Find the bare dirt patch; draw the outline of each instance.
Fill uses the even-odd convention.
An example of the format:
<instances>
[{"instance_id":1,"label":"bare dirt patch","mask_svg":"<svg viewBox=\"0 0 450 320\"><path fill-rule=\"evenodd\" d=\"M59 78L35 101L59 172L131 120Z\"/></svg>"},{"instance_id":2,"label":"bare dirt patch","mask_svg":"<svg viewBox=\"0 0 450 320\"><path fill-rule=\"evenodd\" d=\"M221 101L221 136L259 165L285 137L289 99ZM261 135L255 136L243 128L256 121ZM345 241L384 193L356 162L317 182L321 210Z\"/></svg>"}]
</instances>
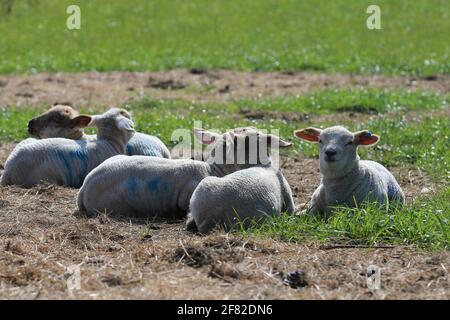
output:
<instances>
[{"instance_id":1,"label":"bare dirt patch","mask_svg":"<svg viewBox=\"0 0 450 320\"><path fill-rule=\"evenodd\" d=\"M180 69L176 70L155 72L108 72L102 73L94 72L72 73L43 73L31 75L8 75L0 76L0 105L34 106L61 103L67 104L77 107L91 107L123 104L146 96L156 99L176 98L199 101L223 101L241 98L262 97L269 97L304 94L314 89L371 88L384 88L393 89L398 88L414 90L421 89L446 93L450 92L450 78L447 74L429 78L372 76L332 74L322 74L307 72L245 72L222 70L206 70L196 69L190 70Z\"/></svg>"},{"instance_id":2,"label":"bare dirt patch","mask_svg":"<svg viewBox=\"0 0 450 320\"><path fill-rule=\"evenodd\" d=\"M75 201L77 190L46 185L30 189L0 186L0 298L55 299L75 298L86 299L134 298L155 299L191 298L196 299L336 299L371 299L450 298L448 271L450 259L450 252L425 252L409 247L369 249L359 248L337 248L322 246L313 243L301 244L286 243L268 239L244 239L238 236L216 233L206 236L197 236L184 231L184 221L170 223L116 220L102 215L95 218L88 218L77 216ZM283 169L294 190L296 203L306 202L319 181L318 160L295 157L286 160ZM382 288L374 292L366 287L367 267L374 264L381 268ZM80 271L80 289L68 286L77 267ZM13 145L2 145L0 149L0 164L4 161ZM414 175L413 184L420 183L422 177ZM415 189L405 189L409 196L415 195Z\"/></svg>"}]
</instances>

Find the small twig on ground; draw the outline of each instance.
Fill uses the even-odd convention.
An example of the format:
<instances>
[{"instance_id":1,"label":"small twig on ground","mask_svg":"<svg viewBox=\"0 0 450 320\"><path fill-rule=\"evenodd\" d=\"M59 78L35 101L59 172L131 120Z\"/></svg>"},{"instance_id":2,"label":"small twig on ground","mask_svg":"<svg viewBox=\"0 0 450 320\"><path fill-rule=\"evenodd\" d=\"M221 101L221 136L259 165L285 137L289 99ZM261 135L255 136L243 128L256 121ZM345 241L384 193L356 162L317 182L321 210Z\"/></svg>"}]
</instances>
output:
<instances>
[{"instance_id":1,"label":"small twig on ground","mask_svg":"<svg viewBox=\"0 0 450 320\"><path fill-rule=\"evenodd\" d=\"M187 257L191 257L190 256L185 247L182 241L183 240L179 240L179 242L181 246ZM183 256L182 258L179 260L182 260Z\"/></svg>"}]
</instances>

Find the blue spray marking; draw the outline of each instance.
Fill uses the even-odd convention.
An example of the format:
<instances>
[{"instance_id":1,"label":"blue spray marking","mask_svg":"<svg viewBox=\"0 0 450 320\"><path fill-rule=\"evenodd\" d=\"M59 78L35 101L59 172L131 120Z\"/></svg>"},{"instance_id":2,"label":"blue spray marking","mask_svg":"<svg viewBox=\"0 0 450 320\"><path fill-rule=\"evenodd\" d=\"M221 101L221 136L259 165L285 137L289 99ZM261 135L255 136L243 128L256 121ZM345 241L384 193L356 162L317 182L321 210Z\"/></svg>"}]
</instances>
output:
<instances>
[{"instance_id":1,"label":"blue spray marking","mask_svg":"<svg viewBox=\"0 0 450 320\"><path fill-rule=\"evenodd\" d=\"M75 158L80 169L80 174L77 182L80 186L83 182L85 177L87 176L88 172L88 156L86 150L86 149L79 148L74 154L74 158Z\"/></svg>"},{"instance_id":2,"label":"blue spray marking","mask_svg":"<svg viewBox=\"0 0 450 320\"><path fill-rule=\"evenodd\" d=\"M73 181L72 166L69 158L69 154L68 153L61 150L57 150L57 158L60 159L63 164L65 168L66 180L68 184L68 185L72 186L73 185Z\"/></svg>"},{"instance_id":3,"label":"blue spray marking","mask_svg":"<svg viewBox=\"0 0 450 320\"><path fill-rule=\"evenodd\" d=\"M65 177L68 185L70 186L77 187L81 186L85 178L88 173L88 161L86 149L80 148L74 151L69 151L57 150L56 153L57 158L61 161L64 166L65 172ZM75 168L80 169L75 172L72 164L74 160Z\"/></svg>"},{"instance_id":4,"label":"blue spray marking","mask_svg":"<svg viewBox=\"0 0 450 320\"><path fill-rule=\"evenodd\" d=\"M128 143L126 147L126 151L127 155L133 155L134 150L132 145L129 143Z\"/></svg>"},{"instance_id":5,"label":"blue spray marking","mask_svg":"<svg viewBox=\"0 0 450 320\"><path fill-rule=\"evenodd\" d=\"M137 178L133 177L129 177L126 182L126 185L127 191L130 196L134 196L137 194L138 190L138 183Z\"/></svg>"},{"instance_id":6,"label":"blue spray marking","mask_svg":"<svg viewBox=\"0 0 450 320\"><path fill-rule=\"evenodd\" d=\"M168 187L167 183L161 178L156 178L147 182L147 187L148 191L153 192L163 192L167 191Z\"/></svg>"}]
</instances>

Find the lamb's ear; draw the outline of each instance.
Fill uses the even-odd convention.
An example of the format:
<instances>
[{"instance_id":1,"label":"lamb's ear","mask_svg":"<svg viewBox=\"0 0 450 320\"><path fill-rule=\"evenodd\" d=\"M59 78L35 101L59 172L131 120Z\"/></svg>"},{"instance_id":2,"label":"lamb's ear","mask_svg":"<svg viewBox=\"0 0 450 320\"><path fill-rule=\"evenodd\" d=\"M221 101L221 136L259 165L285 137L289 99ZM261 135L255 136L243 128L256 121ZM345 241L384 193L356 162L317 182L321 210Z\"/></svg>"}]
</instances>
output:
<instances>
[{"instance_id":1,"label":"lamb's ear","mask_svg":"<svg viewBox=\"0 0 450 320\"><path fill-rule=\"evenodd\" d=\"M129 119L123 116L118 118L117 117L116 122L117 128L122 130L129 131L135 131L134 128L134 122Z\"/></svg>"},{"instance_id":2,"label":"lamb's ear","mask_svg":"<svg viewBox=\"0 0 450 320\"><path fill-rule=\"evenodd\" d=\"M194 128L194 134L195 138L202 142L204 144L208 145L212 143L217 140L217 139L220 135L216 133L199 128Z\"/></svg>"},{"instance_id":3,"label":"lamb's ear","mask_svg":"<svg viewBox=\"0 0 450 320\"><path fill-rule=\"evenodd\" d=\"M317 128L311 127L307 128L294 131L294 135L298 138L306 141L315 143L319 141L320 133L321 135L322 130Z\"/></svg>"},{"instance_id":4,"label":"lamb's ear","mask_svg":"<svg viewBox=\"0 0 450 320\"><path fill-rule=\"evenodd\" d=\"M366 146L370 146L376 144L379 140L379 136L371 133L371 132L367 130L362 130L364 131L359 131L354 133L354 136L356 144Z\"/></svg>"},{"instance_id":5,"label":"lamb's ear","mask_svg":"<svg viewBox=\"0 0 450 320\"><path fill-rule=\"evenodd\" d=\"M273 146L277 146L280 148L287 148L292 146L292 143L289 142L284 140L277 136L272 134L268 134L270 135L267 135L268 140L267 141L269 147L273 145Z\"/></svg>"},{"instance_id":6,"label":"lamb's ear","mask_svg":"<svg viewBox=\"0 0 450 320\"><path fill-rule=\"evenodd\" d=\"M86 127L91 123L92 119L92 117L91 116L83 115L79 115L71 120L70 125L73 128L82 128Z\"/></svg>"}]
</instances>

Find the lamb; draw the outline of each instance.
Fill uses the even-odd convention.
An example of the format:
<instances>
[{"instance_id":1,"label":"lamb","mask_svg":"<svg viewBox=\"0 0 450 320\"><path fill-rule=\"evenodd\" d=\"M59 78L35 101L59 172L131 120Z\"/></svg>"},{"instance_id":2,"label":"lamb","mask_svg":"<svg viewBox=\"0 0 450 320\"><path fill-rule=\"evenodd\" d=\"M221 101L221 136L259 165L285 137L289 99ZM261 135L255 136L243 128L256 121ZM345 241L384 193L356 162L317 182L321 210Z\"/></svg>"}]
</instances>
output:
<instances>
[{"instance_id":1,"label":"lamb","mask_svg":"<svg viewBox=\"0 0 450 320\"><path fill-rule=\"evenodd\" d=\"M404 195L402 190L395 178L385 167L374 161L361 160L357 152L358 146L369 146L374 145L379 141L379 137L367 130L360 131L353 133L341 126L335 126L323 130L312 127L295 131L294 135L303 140L314 143L318 143L319 149L320 170L322 176L320 185L313 194L307 212L314 213L330 214L335 206L342 205L353 207L362 203L367 200L382 204L391 203L400 205L404 203Z\"/></svg>"},{"instance_id":2,"label":"lamb","mask_svg":"<svg viewBox=\"0 0 450 320\"><path fill-rule=\"evenodd\" d=\"M83 130L83 127L76 126L74 119L80 114L71 107L63 105L55 105L49 110L28 122L28 130L31 135L41 139L50 138L64 138L76 140L87 140L92 141L97 139L97 135L86 135ZM137 132L131 138L126 147L126 155L140 155L153 156L165 158L170 158L170 152L164 143L157 137Z\"/></svg>"},{"instance_id":3,"label":"lamb","mask_svg":"<svg viewBox=\"0 0 450 320\"><path fill-rule=\"evenodd\" d=\"M107 160L88 175L78 194L78 207L80 212L90 215L102 212L117 216L176 218L185 217L187 213L191 196L197 186L205 177L212 176L221 177L239 170L249 168L265 161L264 157L259 157L254 161L248 157L240 161L238 151L240 146L235 143L236 135L246 135L247 128L237 128L223 134L218 134L201 129L194 129L195 138L208 145L206 161L201 161L189 159L166 159L153 157L135 156L128 157L122 156L117 156ZM273 135L264 136L270 141L274 141L283 147L290 144Z\"/></svg>"},{"instance_id":4,"label":"lamb","mask_svg":"<svg viewBox=\"0 0 450 320\"><path fill-rule=\"evenodd\" d=\"M114 108L101 115L92 116L80 115L72 119L74 127L84 128L89 125L98 128L98 139L93 141L87 140L73 140L61 138L51 138L40 140L29 139L28 142L22 142L15 148L6 161L3 174L0 181L0 185L4 186L11 185L16 185L28 188L36 185L43 181L60 185L77 188L81 186L87 174L106 159L119 154L124 154L126 145L134 133L133 123L130 119L130 115L126 110Z\"/></svg>"},{"instance_id":5,"label":"lamb","mask_svg":"<svg viewBox=\"0 0 450 320\"><path fill-rule=\"evenodd\" d=\"M39 139L54 138L63 138L75 140L87 140L92 141L96 139L96 135L86 135L84 132L84 126L80 126L77 118L80 114L70 106L62 105L55 105L44 113L34 118L28 122L28 131L30 135Z\"/></svg>"},{"instance_id":6,"label":"lamb","mask_svg":"<svg viewBox=\"0 0 450 320\"><path fill-rule=\"evenodd\" d=\"M290 186L280 171L269 164L254 167L235 172L224 177L207 177L201 181L195 190L191 198L187 224L187 230L195 232L206 233L221 225L227 232L238 223L247 228L252 222L259 222L271 215L278 215L282 212L293 213L294 205Z\"/></svg>"}]
</instances>

